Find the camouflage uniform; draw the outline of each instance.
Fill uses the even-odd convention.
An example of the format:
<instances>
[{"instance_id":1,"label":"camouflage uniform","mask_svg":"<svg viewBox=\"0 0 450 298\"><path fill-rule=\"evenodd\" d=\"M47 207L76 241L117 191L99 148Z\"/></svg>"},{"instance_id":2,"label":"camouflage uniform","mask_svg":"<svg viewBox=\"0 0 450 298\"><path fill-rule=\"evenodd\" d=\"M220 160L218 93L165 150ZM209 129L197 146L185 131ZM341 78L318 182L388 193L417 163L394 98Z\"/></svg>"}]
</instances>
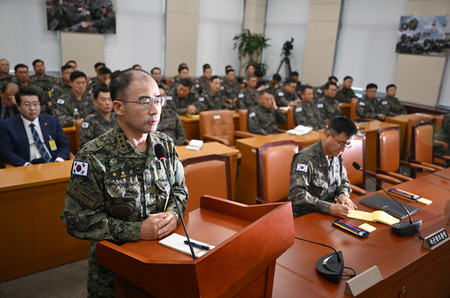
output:
<instances>
[{"instance_id":1,"label":"camouflage uniform","mask_svg":"<svg viewBox=\"0 0 450 298\"><path fill-rule=\"evenodd\" d=\"M282 106L287 106L289 102L297 100L299 98L295 92L291 94L286 91L285 88L281 88L277 90L274 95L276 102L277 106L281 107Z\"/></svg>"},{"instance_id":2,"label":"camouflage uniform","mask_svg":"<svg viewBox=\"0 0 450 298\"><path fill-rule=\"evenodd\" d=\"M344 194L348 197L350 193L349 182L347 178L347 173L341 156L337 157L332 157L331 162L325 155L322 146L321 140L304 149L300 152L294 155L291 165L291 174L288 198L292 203L294 217L298 217L316 211L328 213L331 205L335 200L335 195Z\"/></svg>"},{"instance_id":3,"label":"camouflage uniform","mask_svg":"<svg viewBox=\"0 0 450 298\"><path fill-rule=\"evenodd\" d=\"M36 74L31 76L30 77L30 82L31 82L37 85L42 88L45 92L49 93L49 97L51 95L50 93L56 83L56 78L55 78L52 76L51 76L44 74L44 76L41 80Z\"/></svg>"},{"instance_id":4,"label":"camouflage uniform","mask_svg":"<svg viewBox=\"0 0 450 298\"><path fill-rule=\"evenodd\" d=\"M184 128L180 119L178 115L175 111L171 109L166 106L163 114L161 114L160 121L158 125L157 130L163 132L172 138L174 142L177 146L185 145L186 141L186 134Z\"/></svg>"},{"instance_id":5,"label":"camouflage uniform","mask_svg":"<svg viewBox=\"0 0 450 298\"><path fill-rule=\"evenodd\" d=\"M299 101L297 105L293 107L294 111L294 117L296 125L301 125L313 127L314 130L316 130L324 128L324 123L321 118L320 114L319 109L316 108L317 104L313 105L314 104L309 104L304 101Z\"/></svg>"},{"instance_id":6,"label":"camouflage uniform","mask_svg":"<svg viewBox=\"0 0 450 298\"><path fill-rule=\"evenodd\" d=\"M402 114L406 114L406 110L401 104L398 98L394 97L385 96L378 102L379 106L379 112L380 114L384 114L387 116L394 116Z\"/></svg>"},{"instance_id":7,"label":"camouflage uniform","mask_svg":"<svg viewBox=\"0 0 450 298\"><path fill-rule=\"evenodd\" d=\"M354 92L351 88L347 88L343 87L342 90L339 90L338 88L337 96L336 96L340 103L341 102L346 102L348 103L352 101L352 98L357 98L356 94ZM339 98L338 96L339 93Z\"/></svg>"},{"instance_id":8,"label":"camouflage uniform","mask_svg":"<svg viewBox=\"0 0 450 298\"><path fill-rule=\"evenodd\" d=\"M248 128L250 132L265 135L274 134L278 133L278 123L286 123L287 119L286 115L279 109L274 110L273 108L267 109L259 104L257 106L249 107L247 116L248 124Z\"/></svg>"},{"instance_id":9,"label":"camouflage uniform","mask_svg":"<svg viewBox=\"0 0 450 298\"><path fill-rule=\"evenodd\" d=\"M51 100L54 106L56 103L58 98L64 93L66 93L71 92L72 88L71 85L68 84L61 79L61 82L55 85L51 91Z\"/></svg>"},{"instance_id":10,"label":"camouflage uniform","mask_svg":"<svg viewBox=\"0 0 450 298\"><path fill-rule=\"evenodd\" d=\"M203 97L206 109L207 110L220 110L224 109L233 110L235 109L235 104L226 102L226 101L223 95L219 92L215 95L210 91L207 92L202 94L199 98L200 102Z\"/></svg>"},{"instance_id":11,"label":"camouflage uniform","mask_svg":"<svg viewBox=\"0 0 450 298\"><path fill-rule=\"evenodd\" d=\"M267 91L273 95L275 96L276 91L279 89L279 84L275 85L271 82L270 81L267 85L266 83L265 90Z\"/></svg>"},{"instance_id":12,"label":"camouflage uniform","mask_svg":"<svg viewBox=\"0 0 450 298\"><path fill-rule=\"evenodd\" d=\"M35 90L40 94L40 101L41 113L49 113L51 112L48 108L49 97L48 92L44 91L41 87L29 81L27 86L22 85L19 83L18 82L19 88L19 93L22 88L27 87L33 88Z\"/></svg>"},{"instance_id":13,"label":"camouflage uniform","mask_svg":"<svg viewBox=\"0 0 450 298\"><path fill-rule=\"evenodd\" d=\"M104 118L97 110L97 111L92 114L88 115L84 120L80 128L80 138L79 142L80 148L86 143L91 140L92 140L106 132L110 130L115 126L117 122L116 115L114 112L111 112L111 117L109 121Z\"/></svg>"},{"instance_id":14,"label":"camouflage uniform","mask_svg":"<svg viewBox=\"0 0 450 298\"><path fill-rule=\"evenodd\" d=\"M317 108L320 106L319 112L320 110L321 120L324 122L330 122L334 117L343 115L342 114L342 112L339 106L339 102L337 100L330 98L326 96L322 96L315 104Z\"/></svg>"},{"instance_id":15,"label":"camouflage uniform","mask_svg":"<svg viewBox=\"0 0 450 298\"><path fill-rule=\"evenodd\" d=\"M236 80L231 83L226 79L226 78L222 80L221 87L221 92L225 98L233 100L235 97L236 99L238 95L241 89L240 90L240 85Z\"/></svg>"},{"instance_id":16,"label":"camouflage uniform","mask_svg":"<svg viewBox=\"0 0 450 298\"><path fill-rule=\"evenodd\" d=\"M63 127L73 126L75 120L73 116L74 109L77 108L81 118L85 118L96 111L96 107L93 103L92 95L91 97L86 91L80 100L78 100L72 91L67 93L62 94L57 100L56 105L56 115L59 119Z\"/></svg>"},{"instance_id":17,"label":"camouflage uniform","mask_svg":"<svg viewBox=\"0 0 450 298\"><path fill-rule=\"evenodd\" d=\"M197 98L193 92L189 92L186 96L185 98L179 98L177 93L177 89L176 88L171 90L168 97L170 96L173 103L175 103L175 109L178 114L182 115L187 114L189 104L190 105L194 105L196 108L198 113L204 110L205 110L204 97L202 102ZM170 105L173 107L173 104Z\"/></svg>"},{"instance_id":18,"label":"camouflage uniform","mask_svg":"<svg viewBox=\"0 0 450 298\"><path fill-rule=\"evenodd\" d=\"M210 91L210 85L206 78L202 76L198 79L196 84L194 86L196 90L197 94L199 94L206 93Z\"/></svg>"},{"instance_id":19,"label":"camouflage uniform","mask_svg":"<svg viewBox=\"0 0 450 298\"><path fill-rule=\"evenodd\" d=\"M4 77L0 77L0 92L4 84L11 82L16 82L15 77L11 75L8 74L7 77L3 78Z\"/></svg>"},{"instance_id":20,"label":"camouflage uniform","mask_svg":"<svg viewBox=\"0 0 450 298\"><path fill-rule=\"evenodd\" d=\"M450 113L449 111L444 117L442 121L442 123L437 135L436 139L447 143L449 146L446 150L443 146L436 146L435 148L435 152L439 154L448 155L450 155Z\"/></svg>"},{"instance_id":21,"label":"camouflage uniform","mask_svg":"<svg viewBox=\"0 0 450 298\"><path fill-rule=\"evenodd\" d=\"M378 114L380 114L379 109L379 104L377 99L376 98L372 99L370 99L365 95L358 101L357 108L357 113L359 117L364 118L369 118L378 119Z\"/></svg>"},{"instance_id":22,"label":"camouflage uniform","mask_svg":"<svg viewBox=\"0 0 450 298\"><path fill-rule=\"evenodd\" d=\"M127 139L120 126L116 125L113 129L84 146L77 154L72 171L72 175L66 193L66 198L62 218L70 235L80 239L91 240L88 279L88 295L104 297L114 297L114 273L96 262L96 245L99 241L107 240L119 243L139 240L141 222L151 214L162 212L166 201L170 194L169 182L161 163L156 157L153 149L155 144L162 143L167 153L166 164L172 186L176 196L181 200L180 211L184 212L188 195L184 180L184 173L182 165L177 159L177 154L172 140L165 135L159 132L149 134L147 140L148 148L146 152L142 153L135 149ZM175 206L172 199L166 211L176 211Z\"/></svg>"},{"instance_id":23,"label":"camouflage uniform","mask_svg":"<svg viewBox=\"0 0 450 298\"><path fill-rule=\"evenodd\" d=\"M251 91L247 88L244 88L238 95L238 108L241 109L248 109L251 107L259 105L258 96L256 89L253 90L255 91Z\"/></svg>"}]
</instances>

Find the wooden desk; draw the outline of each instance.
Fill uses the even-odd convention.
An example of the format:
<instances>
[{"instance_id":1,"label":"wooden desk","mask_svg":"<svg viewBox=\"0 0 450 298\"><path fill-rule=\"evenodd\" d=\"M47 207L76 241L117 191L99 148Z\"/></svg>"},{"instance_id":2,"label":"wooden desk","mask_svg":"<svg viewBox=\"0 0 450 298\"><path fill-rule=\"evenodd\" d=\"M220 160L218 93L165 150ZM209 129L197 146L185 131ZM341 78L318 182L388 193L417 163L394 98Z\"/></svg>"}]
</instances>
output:
<instances>
[{"instance_id":1,"label":"wooden desk","mask_svg":"<svg viewBox=\"0 0 450 298\"><path fill-rule=\"evenodd\" d=\"M242 156L238 176L236 187L236 201L247 204L255 204L256 200L257 190L256 149L266 143L283 140L293 140L302 142L302 149L316 142L322 138L323 134L312 130L309 134L301 136L297 136L285 133L236 140L236 148L240 151Z\"/></svg>"},{"instance_id":2,"label":"wooden desk","mask_svg":"<svg viewBox=\"0 0 450 298\"><path fill-rule=\"evenodd\" d=\"M200 139L199 119L199 115L195 115L192 117L188 117L184 115L179 115L180 119L181 120L186 133L186 138L187 140L196 139ZM233 116L234 120L234 128L235 130L239 130L239 113L235 112L234 112Z\"/></svg>"},{"instance_id":3,"label":"wooden desk","mask_svg":"<svg viewBox=\"0 0 450 298\"><path fill-rule=\"evenodd\" d=\"M377 159L377 132L382 128L393 126L397 126L397 125L376 120L366 122L354 122L359 127L363 127L359 131L366 134L366 169L372 171L376 171Z\"/></svg>"},{"instance_id":4,"label":"wooden desk","mask_svg":"<svg viewBox=\"0 0 450 298\"><path fill-rule=\"evenodd\" d=\"M72 161L67 161L14 168L0 169L0 221L2 244L0 248L0 282L88 257L89 253L88 248L89 242L73 238L66 232L66 228L60 218L64 204L66 190L70 176Z\"/></svg>"},{"instance_id":5,"label":"wooden desk","mask_svg":"<svg viewBox=\"0 0 450 298\"><path fill-rule=\"evenodd\" d=\"M75 131L75 126L71 127L63 127L63 130L65 133L69 142L71 148L71 152L75 155L77 154L77 143Z\"/></svg>"},{"instance_id":6,"label":"wooden desk","mask_svg":"<svg viewBox=\"0 0 450 298\"><path fill-rule=\"evenodd\" d=\"M361 297L450 297L450 285L448 281L450 274L450 241L432 251L422 248L422 241L415 236L399 237L393 234L389 226L379 223L369 223L378 229L371 233L367 238L361 239L331 225L334 217L319 213L313 213L295 219L296 236L327 244L342 252L345 266L354 268L358 275L376 264L385 279L364 292ZM277 260L273 297L298 297L301 292L302 296L321 297L350 297L344 293L346 280L345 276L338 285L327 281L316 273L315 264L319 258L331 252L330 249L302 241L296 240L295 244ZM424 222L421 231L422 236L426 236L441 228L445 228L449 234L448 218L443 215L444 207L450 196L450 182L431 175L427 175L409 182L398 185L403 189L433 200L432 204L427 206L417 203L407 203L419 207L419 212L413 215L412 219L420 219ZM346 219L351 225L359 226L363 221L351 219ZM437 174L450 178L450 168ZM373 211L373 209L357 203L360 210Z\"/></svg>"},{"instance_id":7,"label":"wooden desk","mask_svg":"<svg viewBox=\"0 0 450 298\"><path fill-rule=\"evenodd\" d=\"M351 118L351 104L349 103L340 103L339 106L341 111L343 115L349 118Z\"/></svg>"},{"instance_id":8,"label":"wooden desk","mask_svg":"<svg viewBox=\"0 0 450 298\"><path fill-rule=\"evenodd\" d=\"M202 148L198 151L185 149L188 146L178 146L176 147L179 157L180 161L184 159L189 158L203 156L213 154L226 155L230 156L230 168L232 188L232 196L234 201L235 186L236 182L237 168L237 159L239 152L238 150L224 145L218 142L208 142L203 144Z\"/></svg>"},{"instance_id":9,"label":"wooden desk","mask_svg":"<svg viewBox=\"0 0 450 298\"><path fill-rule=\"evenodd\" d=\"M388 123L396 124L400 126L401 134L401 138L400 142L401 148L401 158L406 161L410 154L411 139L412 127L409 127L408 122L409 119L415 119L416 123L421 121L430 122L434 124L434 119L435 119L434 115L418 113L410 114L394 116L389 116L384 120Z\"/></svg>"}]
</instances>

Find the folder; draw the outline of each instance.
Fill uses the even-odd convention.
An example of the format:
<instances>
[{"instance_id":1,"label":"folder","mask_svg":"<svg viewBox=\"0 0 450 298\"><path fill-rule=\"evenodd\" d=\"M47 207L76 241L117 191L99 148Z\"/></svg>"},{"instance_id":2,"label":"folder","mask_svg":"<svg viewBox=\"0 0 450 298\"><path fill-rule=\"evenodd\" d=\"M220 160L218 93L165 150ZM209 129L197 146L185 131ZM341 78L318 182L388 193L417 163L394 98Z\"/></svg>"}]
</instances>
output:
<instances>
[{"instance_id":1,"label":"folder","mask_svg":"<svg viewBox=\"0 0 450 298\"><path fill-rule=\"evenodd\" d=\"M408 215L403 208L401 208L395 201L390 198L383 196L379 194L375 194L360 201L360 203L375 209L382 210L398 218L402 219L408 217ZM411 215L416 213L419 209L401 202L396 201L405 207Z\"/></svg>"}]
</instances>

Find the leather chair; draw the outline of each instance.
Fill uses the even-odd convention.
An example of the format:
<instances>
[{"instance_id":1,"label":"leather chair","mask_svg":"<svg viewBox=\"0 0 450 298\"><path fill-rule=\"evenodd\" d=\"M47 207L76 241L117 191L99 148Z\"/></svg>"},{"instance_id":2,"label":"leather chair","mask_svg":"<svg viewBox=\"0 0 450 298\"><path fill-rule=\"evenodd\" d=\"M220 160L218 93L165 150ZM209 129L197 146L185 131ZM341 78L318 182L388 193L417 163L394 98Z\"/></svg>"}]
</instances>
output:
<instances>
[{"instance_id":1,"label":"leather chair","mask_svg":"<svg viewBox=\"0 0 450 298\"><path fill-rule=\"evenodd\" d=\"M206 194L229 200L232 200L231 176L230 165L230 156L214 155L207 155L193 158L188 158L181 161L184 167L185 177L185 182L188 188L189 196L187 203L186 213L187 213L200 207L200 198Z\"/></svg>"},{"instance_id":2,"label":"leather chair","mask_svg":"<svg viewBox=\"0 0 450 298\"><path fill-rule=\"evenodd\" d=\"M355 99L350 102L350 119L352 120L356 120L358 117L356 107L357 109L357 105L359 100L358 100Z\"/></svg>"},{"instance_id":3,"label":"leather chair","mask_svg":"<svg viewBox=\"0 0 450 298\"><path fill-rule=\"evenodd\" d=\"M359 163L365 170L366 146L366 137L365 133L358 132L354 139L351 142L352 146L349 148L347 148L343 151L342 156L347 173L347 176L350 182L350 187L353 191L351 195L352 198L354 193L360 195L364 195L368 192L365 189L365 175L360 171L355 169L351 163L355 162Z\"/></svg>"},{"instance_id":4,"label":"leather chair","mask_svg":"<svg viewBox=\"0 0 450 298\"><path fill-rule=\"evenodd\" d=\"M236 130L234 133L235 137L238 138L246 138L262 136L260 135L249 132L248 127L247 116L248 110L246 109L242 109L244 110L239 110L239 130Z\"/></svg>"},{"instance_id":5,"label":"leather chair","mask_svg":"<svg viewBox=\"0 0 450 298\"><path fill-rule=\"evenodd\" d=\"M301 147L301 142L289 140L281 141L267 143L261 146L257 150L257 197L256 199L257 203L269 203L287 200L290 180L290 169L293 155L299 151Z\"/></svg>"},{"instance_id":6,"label":"leather chair","mask_svg":"<svg viewBox=\"0 0 450 298\"><path fill-rule=\"evenodd\" d=\"M75 133L76 147L77 145L76 151L77 153L80 149L80 132L81 126L83 122L84 119L77 119L79 120L75 120Z\"/></svg>"},{"instance_id":7,"label":"leather chair","mask_svg":"<svg viewBox=\"0 0 450 298\"><path fill-rule=\"evenodd\" d=\"M422 122L416 124L412 126L411 154L410 161L419 164L424 168L431 168L427 170L442 170L443 167L433 164L434 160L433 147L434 133L432 124L427 122Z\"/></svg>"},{"instance_id":8,"label":"leather chair","mask_svg":"<svg viewBox=\"0 0 450 298\"><path fill-rule=\"evenodd\" d=\"M228 146L233 146L235 142L234 135L234 126L233 111L227 110L215 110L213 111L208 111L200 112L199 115L200 138L206 141L216 141L224 144Z\"/></svg>"}]
</instances>

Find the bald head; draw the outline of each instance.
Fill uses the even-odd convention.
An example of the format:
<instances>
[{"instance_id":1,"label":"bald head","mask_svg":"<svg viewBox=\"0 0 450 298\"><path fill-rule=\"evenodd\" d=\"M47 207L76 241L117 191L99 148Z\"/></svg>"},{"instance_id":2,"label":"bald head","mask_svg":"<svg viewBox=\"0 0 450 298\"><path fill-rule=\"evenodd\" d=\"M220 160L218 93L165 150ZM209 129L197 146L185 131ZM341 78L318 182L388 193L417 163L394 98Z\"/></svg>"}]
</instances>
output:
<instances>
[{"instance_id":1,"label":"bald head","mask_svg":"<svg viewBox=\"0 0 450 298\"><path fill-rule=\"evenodd\" d=\"M110 89L111 97L112 101L119 99L127 98L128 91L130 84L134 81L149 81L153 85L157 86L157 83L149 73L143 70L137 69L128 69L121 72L112 79L110 85Z\"/></svg>"}]
</instances>

